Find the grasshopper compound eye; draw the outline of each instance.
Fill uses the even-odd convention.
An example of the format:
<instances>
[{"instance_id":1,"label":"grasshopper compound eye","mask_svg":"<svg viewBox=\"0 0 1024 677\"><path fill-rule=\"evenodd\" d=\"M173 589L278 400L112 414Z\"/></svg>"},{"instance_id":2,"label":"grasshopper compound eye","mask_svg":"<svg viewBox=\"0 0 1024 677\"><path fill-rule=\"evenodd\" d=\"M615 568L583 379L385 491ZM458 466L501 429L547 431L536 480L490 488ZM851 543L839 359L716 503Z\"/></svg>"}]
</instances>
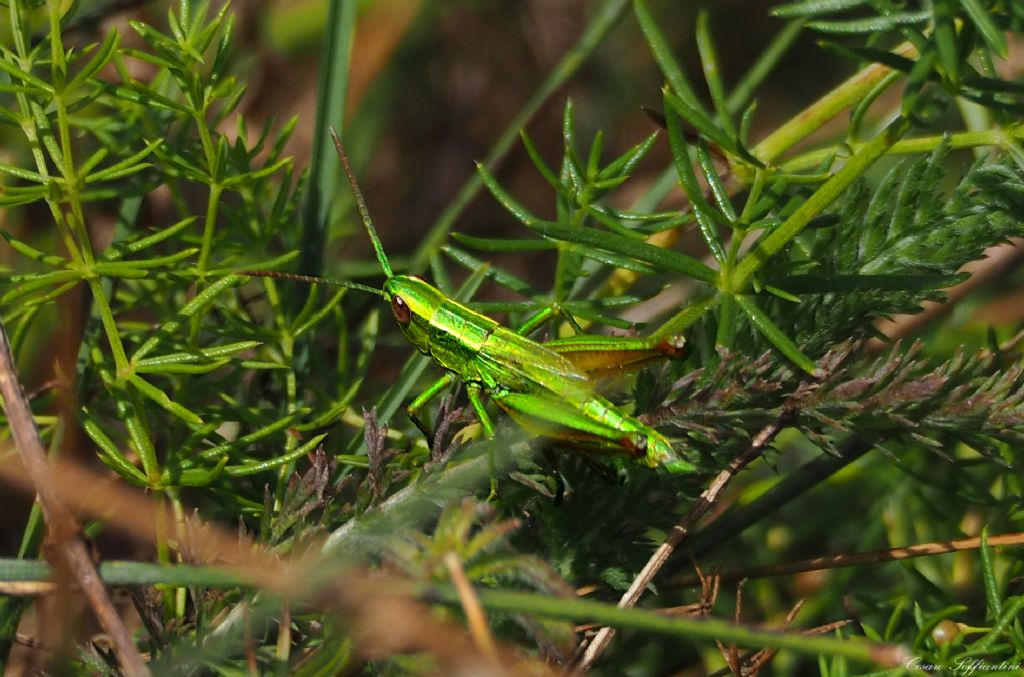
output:
<instances>
[{"instance_id":1,"label":"grasshopper compound eye","mask_svg":"<svg viewBox=\"0 0 1024 677\"><path fill-rule=\"evenodd\" d=\"M409 307L401 296L396 295L391 298L391 308L396 321L401 325L407 325L411 320L411 311Z\"/></svg>"}]
</instances>

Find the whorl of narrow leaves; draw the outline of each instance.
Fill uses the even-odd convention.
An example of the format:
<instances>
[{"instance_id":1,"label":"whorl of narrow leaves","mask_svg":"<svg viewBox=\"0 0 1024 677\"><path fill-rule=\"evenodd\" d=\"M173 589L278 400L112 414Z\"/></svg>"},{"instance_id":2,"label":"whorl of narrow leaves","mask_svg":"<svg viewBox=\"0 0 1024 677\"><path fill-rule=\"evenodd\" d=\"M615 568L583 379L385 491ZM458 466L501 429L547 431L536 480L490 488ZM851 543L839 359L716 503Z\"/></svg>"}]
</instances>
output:
<instances>
[{"instance_id":1,"label":"whorl of narrow leaves","mask_svg":"<svg viewBox=\"0 0 1024 677\"><path fill-rule=\"evenodd\" d=\"M877 361L862 375L845 379L839 374L800 402L807 407L801 412L814 423L809 429L823 425L829 432L854 433L865 439L881 442L893 439L918 442L944 455L952 451L951 442L961 442L984 454L998 459L1001 443L1021 443L1024 438L1024 374L1019 366L999 371L1000 361L994 353L984 351L971 355L960 353L940 364L918 357L921 346L916 343L905 355L894 353Z\"/></svg>"},{"instance_id":2,"label":"whorl of narrow leaves","mask_svg":"<svg viewBox=\"0 0 1024 677\"><path fill-rule=\"evenodd\" d=\"M976 162L947 200L942 189L944 149L940 147L931 157L901 164L892 170L858 223L843 224L861 232L860 245L855 251L860 274L882 274L891 272L952 274L965 263L980 257L984 249L1024 232L1024 184L1019 168L1010 164L993 164L983 159Z\"/></svg>"},{"instance_id":3,"label":"whorl of narrow leaves","mask_svg":"<svg viewBox=\"0 0 1024 677\"><path fill-rule=\"evenodd\" d=\"M918 442L948 457L953 443L961 442L992 458L1000 459L1001 443L1024 443L1024 371L1019 367L999 370L1001 359L987 350L970 356L961 353L943 362L920 358L920 343L904 353L898 348L866 367L857 359L856 345L846 344L830 352L819 362L828 376L821 382L810 380L788 366L772 360L769 352L754 362L727 354L712 374L699 369L677 383L668 403L655 416L686 431L694 448L723 457L738 451L766 424L789 414L794 427L822 448L835 454L841 441L850 435L881 444L894 441Z\"/></svg>"},{"instance_id":4,"label":"whorl of narrow leaves","mask_svg":"<svg viewBox=\"0 0 1024 677\"><path fill-rule=\"evenodd\" d=\"M967 262L981 258L985 249L1024 233L1024 174L1008 160L993 161L986 159L976 161L952 192L942 184L948 176L948 147L944 144L930 155L896 164L873 191L862 183L850 191L834 213L834 225L817 228L800 237L788 260L781 256L766 268L765 279L771 284L800 295L801 303L775 302L776 312L790 319L807 352L819 354L837 342L870 335L874 318L919 311L921 301L944 298L943 289L965 278L957 271Z\"/></svg>"},{"instance_id":5,"label":"whorl of narrow leaves","mask_svg":"<svg viewBox=\"0 0 1024 677\"><path fill-rule=\"evenodd\" d=\"M889 172L870 200L864 187L850 194L841 209L842 218L838 236L817 253L833 252L837 273L878 274L936 273L950 275L966 262L978 258L984 249L1024 230L1021 219L1024 214L1024 182L1019 168L1005 161L995 163L984 159L976 161L949 197L941 182L949 175L944 167L949 147L942 145L929 156L900 163Z\"/></svg>"}]
</instances>

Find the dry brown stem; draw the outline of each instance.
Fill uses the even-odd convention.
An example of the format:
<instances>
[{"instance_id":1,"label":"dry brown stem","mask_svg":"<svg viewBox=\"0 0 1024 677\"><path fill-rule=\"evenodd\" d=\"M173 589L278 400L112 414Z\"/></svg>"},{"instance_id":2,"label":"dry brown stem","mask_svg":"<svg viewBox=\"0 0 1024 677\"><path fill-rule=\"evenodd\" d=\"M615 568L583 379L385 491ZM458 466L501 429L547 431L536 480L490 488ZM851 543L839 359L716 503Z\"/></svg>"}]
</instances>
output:
<instances>
[{"instance_id":1,"label":"dry brown stem","mask_svg":"<svg viewBox=\"0 0 1024 677\"><path fill-rule=\"evenodd\" d=\"M115 607L107 590L99 576L86 544L79 534L77 524L60 497L31 409L20 381L5 329L0 323L0 390L12 435L20 457L39 501L47 528L53 565L59 571L66 571L82 590L99 622L112 641L121 668L127 675L149 675L148 669Z\"/></svg>"}]
</instances>

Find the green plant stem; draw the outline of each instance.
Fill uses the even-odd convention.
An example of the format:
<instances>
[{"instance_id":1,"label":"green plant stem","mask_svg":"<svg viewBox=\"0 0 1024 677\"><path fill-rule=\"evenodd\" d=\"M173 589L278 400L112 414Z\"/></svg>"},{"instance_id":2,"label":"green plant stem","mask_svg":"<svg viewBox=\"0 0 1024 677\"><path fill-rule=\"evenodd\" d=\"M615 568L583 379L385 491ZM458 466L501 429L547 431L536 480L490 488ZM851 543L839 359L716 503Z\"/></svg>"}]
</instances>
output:
<instances>
[{"instance_id":1,"label":"green plant stem","mask_svg":"<svg viewBox=\"0 0 1024 677\"><path fill-rule=\"evenodd\" d=\"M38 171L50 182L54 180L49 174L45 157L42 147L39 132L34 123L32 115L33 105L23 93L19 92L16 96L24 120L21 128L29 144ZM46 201L68 255L72 261L84 265L84 258L73 235L68 226L58 203L48 198ZM23 64L21 68L27 68Z\"/></svg>"},{"instance_id":2,"label":"green plant stem","mask_svg":"<svg viewBox=\"0 0 1024 677\"><path fill-rule=\"evenodd\" d=\"M223 189L221 182L222 169L218 167L215 148L203 114L197 110L193 115L206 159L209 182L209 192L204 219L202 241L197 264L197 272L200 279L204 278L207 272L212 251L217 221L217 216ZM190 343L194 348L198 343L200 329L204 311L201 311L190 319Z\"/></svg>"},{"instance_id":3,"label":"green plant stem","mask_svg":"<svg viewBox=\"0 0 1024 677\"><path fill-rule=\"evenodd\" d=\"M68 228L75 235L81 254L81 260L90 267L94 262L90 239L85 229L85 221L78 194L79 182L74 164L66 99L67 63L62 40L60 7L62 3L57 0L49 0L47 4L48 8L49 32L51 51L51 77L54 85L53 102L57 113L56 119L61 159L60 168L64 181L63 189L64 197L70 209L70 216L61 216L66 219ZM56 205L57 211L60 212L60 206Z\"/></svg>"},{"instance_id":4,"label":"green plant stem","mask_svg":"<svg viewBox=\"0 0 1024 677\"><path fill-rule=\"evenodd\" d=\"M65 79L67 74L67 68L66 57L61 39L60 12L60 8L63 3L59 0L47 0L48 9L49 31L51 50L52 67L55 79Z\"/></svg>"},{"instance_id":5,"label":"green plant stem","mask_svg":"<svg viewBox=\"0 0 1024 677\"><path fill-rule=\"evenodd\" d=\"M909 129L910 123L906 118L899 117L874 139L868 143L857 153L779 226L760 240L752 251L740 261L723 282L726 288L735 293L743 293L747 288L753 276L771 257L782 249L806 227L810 221L834 203L841 193L879 158Z\"/></svg>"},{"instance_id":6,"label":"green plant stem","mask_svg":"<svg viewBox=\"0 0 1024 677\"><path fill-rule=\"evenodd\" d=\"M289 369L285 374L285 390L287 405L286 414L293 415L301 408L298 392L298 380L294 369ZM280 466L276 485L275 498L275 509L282 509L284 495L288 485L288 479L295 471L295 461L293 460ZM293 364L295 359L295 340L289 328L281 337L280 343L284 364ZM294 452L299 442L297 436L284 432L284 448L283 456L288 456Z\"/></svg>"},{"instance_id":7,"label":"green plant stem","mask_svg":"<svg viewBox=\"0 0 1024 677\"><path fill-rule=\"evenodd\" d=\"M827 122L855 104L877 84L892 72L890 68L877 64L873 64L863 69L796 115L755 146L751 151L754 156L768 164L784 152L804 139ZM894 53L901 56L913 56L916 52L915 47L907 42L894 49Z\"/></svg>"},{"instance_id":8,"label":"green plant stem","mask_svg":"<svg viewBox=\"0 0 1024 677\"><path fill-rule=\"evenodd\" d=\"M87 281L93 298L93 302L96 313L99 316L112 353L118 378L126 378L132 371L124 346L121 340L114 315L101 279L97 277L90 277Z\"/></svg>"},{"instance_id":9,"label":"green plant stem","mask_svg":"<svg viewBox=\"0 0 1024 677\"><path fill-rule=\"evenodd\" d=\"M191 586L211 588L229 588L245 585L245 578L225 568L213 566L156 564L149 562L123 561L106 561L100 563L98 568L102 579L107 585L148 585ZM37 582L53 580L53 568L43 560L0 558L0 582Z\"/></svg>"},{"instance_id":10,"label":"green plant stem","mask_svg":"<svg viewBox=\"0 0 1024 677\"><path fill-rule=\"evenodd\" d=\"M989 147L1004 148L1008 141L1024 141L1024 125L1015 125L1008 128L1001 128L976 131L959 132L943 136L930 136L899 140L886 151L886 155L902 155L923 154L933 151L947 138L950 148L955 149ZM820 167L822 163L837 152L835 146L813 151L797 156L781 165L782 172L797 173ZM853 144L854 153L860 150L867 144Z\"/></svg>"},{"instance_id":11,"label":"green plant stem","mask_svg":"<svg viewBox=\"0 0 1024 677\"><path fill-rule=\"evenodd\" d=\"M885 645L857 639L838 639L754 628L716 619L668 616L643 610L619 608L612 604L582 599L568 599L518 591L494 589L476 589L479 599L487 609L575 621L586 621L623 628L693 638L731 642L744 646L789 649L805 655L827 654L875 664L898 665L904 658L905 649L898 645ZM99 573L107 585L144 585L193 586L211 588L229 588L247 584L244 577L229 570L211 566L177 565L157 565L141 562L112 561L100 563ZM52 569L45 562L34 560L0 559L0 580L28 582L52 580ZM403 586L400 582L394 587L396 592L412 594L426 601L458 606L462 601L454 587L411 583Z\"/></svg>"},{"instance_id":12,"label":"green plant stem","mask_svg":"<svg viewBox=\"0 0 1024 677\"><path fill-rule=\"evenodd\" d=\"M219 183L211 183L204 221L202 243L197 264L198 274L201 279L206 274L212 249L218 209L223 188ZM202 131L202 124L199 129Z\"/></svg>"},{"instance_id":13,"label":"green plant stem","mask_svg":"<svg viewBox=\"0 0 1024 677\"><path fill-rule=\"evenodd\" d=\"M596 13L578 41L554 68L549 75L514 117L482 162L487 171L493 171L498 162L510 149L519 137L519 131L546 100L556 91L577 71L587 58L603 41L625 13L630 0L607 0ZM431 226L412 258L409 266L410 272L419 272L427 268L431 256L444 240L457 219L483 186L483 181L479 172L474 172L463 185L448 207Z\"/></svg>"},{"instance_id":14,"label":"green plant stem","mask_svg":"<svg viewBox=\"0 0 1024 677\"><path fill-rule=\"evenodd\" d=\"M839 639L755 628L717 619L668 616L641 610L619 608L615 605L582 599L567 599L509 590L479 589L475 591L487 609L542 616L547 618L591 622L614 627L726 642L751 647L767 647L792 650L807 655L826 654L868 663L897 666L907 659L906 649L898 645L885 645L857 639ZM460 606L461 600L455 588L423 585L418 587L418 596L426 600L442 602L452 606Z\"/></svg>"},{"instance_id":15,"label":"green plant stem","mask_svg":"<svg viewBox=\"0 0 1024 677\"><path fill-rule=\"evenodd\" d=\"M995 623L986 635L971 647L971 650L977 654L987 651L992 645L1001 640L1005 641L1006 635L1012 631L1015 635L1017 631L1010 630L1011 625L1019 624L1021 611L1024 610L1024 596L1017 596L1005 609L1000 617L996 619Z\"/></svg>"},{"instance_id":16,"label":"green plant stem","mask_svg":"<svg viewBox=\"0 0 1024 677\"><path fill-rule=\"evenodd\" d=\"M71 140L69 116L64 85L67 78L67 65L61 40L60 3L52 0L48 3L51 40L53 79L61 85L55 89L53 100L57 112L56 121L62 159L63 193L61 200L67 203L70 213L65 215L58 201L50 198L52 212L57 216L58 227L63 222L68 235L77 245L74 250L87 271L96 263L87 229L79 191L81 182L74 161L74 151ZM114 359L118 376L123 377L129 373L129 363L105 289L98 278L90 274L87 280Z\"/></svg>"},{"instance_id":17,"label":"green plant stem","mask_svg":"<svg viewBox=\"0 0 1024 677\"><path fill-rule=\"evenodd\" d=\"M18 88L15 95L22 118L21 128L28 142L38 173L51 181L40 135L41 130L36 127L36 104L29 100L23 89ZM11 29L18 57L18 65L23 72L31 72L33 63L25 37L23 18L24 7L21 3L13 2L8 4ZM84 260L73 235L69 229L58 203L48 198L47 203L69 256L75 261L80 263Z\"/></svg>"},{"instance_id":18,"label":"green plant stem","mask_svg":"<svg viewBox=\"0 0 1024 677\"><path fill-rule=\"evenodd\" d=\"M339 164L328 132L332 123L341 137L345 139L344 116L347 101L351 51L354 43L358 3L339 0L331 0L323 40L324 47L319 64L316 114L309 180L303 200L300 270L315 275L322 271L330 212L339 176Z\"/></svg>"},{"instance_id":19,"label":"green plant stem","mask_svg":"<svg viewBox=\"0 0 1024 677\"><path fill-rule=\"evenodd\" d=\"M122 407L120 412L136 451L139 455L143 466L143 470L150 485L154 487L159 486L160 477L162 473L152 440L148 423L144 417L144 405L135 388L131 384L126 384L123 392L127 395L127 407Z\"/></svg>"}]
</instances>

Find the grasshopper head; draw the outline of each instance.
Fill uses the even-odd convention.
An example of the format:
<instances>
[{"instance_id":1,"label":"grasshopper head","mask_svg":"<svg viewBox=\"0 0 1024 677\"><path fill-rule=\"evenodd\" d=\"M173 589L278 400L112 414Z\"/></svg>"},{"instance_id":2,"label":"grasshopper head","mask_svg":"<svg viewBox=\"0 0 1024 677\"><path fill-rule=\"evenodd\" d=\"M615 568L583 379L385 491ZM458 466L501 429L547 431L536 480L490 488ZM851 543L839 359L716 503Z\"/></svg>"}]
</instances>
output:
<instances>
[{"instance_id":1,"label":"grasshopper head","mask_svg":"<svg viewBox=\"0 0 1024 677\"><path fill-rule=\"evenodd\" d=\"M447 299L442 292L417 276L394 275L386 280L383 287L384 296L391 306L392 313L401 330L409 342L424 354L429 354L430 334L430 320L436 310Z\"/></svg>"}]
</instances>

